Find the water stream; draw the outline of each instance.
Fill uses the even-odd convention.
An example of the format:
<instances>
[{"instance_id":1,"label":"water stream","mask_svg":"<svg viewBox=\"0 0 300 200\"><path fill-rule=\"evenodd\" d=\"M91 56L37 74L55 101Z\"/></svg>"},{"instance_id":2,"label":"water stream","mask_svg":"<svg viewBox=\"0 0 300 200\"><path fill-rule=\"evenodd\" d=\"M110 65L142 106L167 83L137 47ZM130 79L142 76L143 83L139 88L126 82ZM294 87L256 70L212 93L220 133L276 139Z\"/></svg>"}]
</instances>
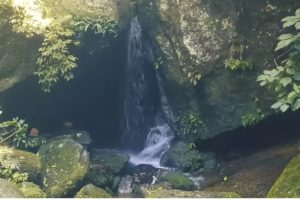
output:
<instances>
[{"instance_id":1,"label":"water stream","mask_svg":"<svg viewBox=\"0 0 300 200\"><path fill-rule=\"evenodd\" d=\"M170 147L170 143L174 137L174 134L171 128L166 122L165 117L157 117L161 112L161 106L159 90L154 67L146 61L147 53L143 46L143 35L142 28L136 16L132 20L128 38L128 59L127 64L128 78L127 97L125 101L125 122L126 124L123 139L125 148L130 151L130 163L134 165L147 164L161 169L160 160L163 155Z\"/></svg>"}]
</instances>

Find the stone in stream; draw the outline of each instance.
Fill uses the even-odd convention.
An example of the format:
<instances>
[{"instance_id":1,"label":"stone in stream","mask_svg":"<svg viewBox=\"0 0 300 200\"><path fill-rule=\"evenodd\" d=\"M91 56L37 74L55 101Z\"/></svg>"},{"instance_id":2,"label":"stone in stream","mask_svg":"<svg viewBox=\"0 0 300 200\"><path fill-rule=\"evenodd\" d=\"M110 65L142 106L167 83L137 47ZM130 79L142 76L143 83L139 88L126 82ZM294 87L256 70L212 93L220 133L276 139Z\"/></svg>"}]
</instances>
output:
<instances>
[{"instance_id":1,"label":"stone in stream","mask_svg":"<svg viewBox=\"0 0 300 200\"><path fill-rule=\"evenodd\" d=\"M171 188L175 189L186 190L188 191L193 189L194 187L194 182L188 177L181 172L174 172L170 171L163 175L162 176L159 180L161 182L165 182L169 184Z\"/></svg>"},{"instance_id":2,"label":"stone in stream","mask_svg":"<svg viewBox=\"0 0 300 200\"><path fill-rule=\"evenodd\" d=\"M88 174L88 178L90 182L97 186L102 187L110 186L113 182L114 177L118 175L124 168L128 162L130 157L126 153L119 151L115 150L103 149L93 149L92 152L90 168Z\"/></svg>"},{"instance_id":3,"label":"stone in stream","mask_svg":"<svg viewBox=\"0 0 300 200\"><path fill-rule=\"evenodd\" d=\"M47 195L43 192L39 186L33 183L29 182L25 182L21 183L17 185L20 190L23 194L25 198L46 198Z\"/></svg>"},{"instance_id":4,"label":"stone in stream","mask_svg":"<svg viewBox=\"0 0 300 200\"><path fill-rule=\"evenodd\" d=\"M140 191L145 198L241 198L241 196L235 193L231 192L222 192L202 191L186 191L174 189L169 188L164 185L157 185L153 186L145 185L140 187Z\"/></svg>"},{"instance_id":5,"label":"stone in stream","mask_svg":"<svg viewBox=\"0 0 300 200\"><path fill-rule=\"evenodd\" d=\"M122 178L119 184L118 190L118 194L121 195L125 195L132 194L134 190L133 178L131 176L127 175L126 176Z\"/></svg>"},{"instance_id":6,"label":"stone in stream","mask_svg":"<svg viewBox=\"0 0 300 200\"><path fill-rule=\"evenodd\" d=\"M188 145L183 142L180 141L173 145L163 156L160 162L162 166L170 167L174 167L186 172L195 171L200 170L203 166L203 158L199 151L195 149L191 149Z\"/></svg>"},{"instance_id":7,"label":"stone in stream","mask_svg":"<svg viewBox=\"0 0 300 200\"><path fill-rule=\"evenodd\" d=\"M70 190L76 187L78 182L84 179L88 171L89 165L89 154L82 145L75 141L67 138L63 139L57 140L41 146L38 152L42 162L42 166L41 175L42 180L43 188L49 197L62 197L66 195Z\"/></svg>"},{"instance_id":8,"label":"stone in stream","mask_svg":"<svg viewBox=\"0 0 300 200\"><path fill-rule=\"evenodd\" d=\"M0 198L24 198L24 195L22 193L15 185L4 179L0 178Z\"/></svg>"},{"instance_id":9,"label":"stone in stream","mask_svg":"<svg viewBox=\"0 0 300 200\"><path fill-rule=\"evenodd\" d=\"M155 184L156 181L161 175L165 170L156 168L150 165L142 164L134 167L133 168L130 173L132 175L134 184Z\"/></svg>"},{"instance_id":10,"label":"stone in stream","mask_svg":"<svg viewBox=\"0 0 300 200\"><path fill-rule=\"evenodd\" d=\"M300 169L300 155L298 155L290 161L280 176L274 184L269 192L267 196L269 198L300 198L300 192L299 188L300 182L300 173L299 175Z\"/></svg>"},{"instance_id":11,"label":"stone in stream","mask_svg":"<svg viewBox=\"0 0 300 200\"><path fill-rule=\"evenodd\" d=\"M75 198L112 198L112 196L103 189L95 186L93 184L89 184L81 188L81 190L76 194Z\"/></svg>"}]
</instances>

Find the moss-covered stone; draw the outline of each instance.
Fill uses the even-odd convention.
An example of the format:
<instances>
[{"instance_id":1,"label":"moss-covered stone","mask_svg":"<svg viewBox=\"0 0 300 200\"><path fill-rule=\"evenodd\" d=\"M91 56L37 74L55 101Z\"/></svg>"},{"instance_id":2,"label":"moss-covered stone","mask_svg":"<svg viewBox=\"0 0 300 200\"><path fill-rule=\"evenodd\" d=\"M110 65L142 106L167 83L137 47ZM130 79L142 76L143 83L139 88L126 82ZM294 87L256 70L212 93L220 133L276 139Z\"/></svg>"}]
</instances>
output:
<instances>
[{"instance_id":1,"label":"moss-covered stone","mask_svg":"<svg viewBox=\"0 0 300 200\"><path fill-rule=\"evenodd\" d=\"M164 186L151 186L149 187L142 187L141 190L144 195L145 198L241 198L241 196L235 193L231 192L218 192L198 191L186 191L171 189L167 188Z\"/></svg>"},{"instance_id":2,"label":"moss-covered stone","mask_svg":"<svg viewBox=\"0 0 300 200\"><path fill-rule=\"evenodd\" d=\"M180 141L173 145L168 151L162 158L161 161L161 165L164 166L171 167L175 167L181 170L186 171L196 171L202 168L203 166L203 158L199 151L195 149L191 149L188 145L183 142Z\"/></svg>"},{"instance_id":3,"label":"moss-covered stone","mask_svg":"<svg viewBox=\"0 0 300 200\"><path fill-rule=\"evenodd\" d=\"M24 197L22 193L15 185L4 179L1 179L0 177L0 198L24 198Z\"/></svg>"},{"instance_id":4,"label":"moss-covered stone","mask_svg":"<svg viewBox=\"0 0 300 200\"><path fill-rule=\"evenodd\" d=\"M25 198L46 198L47 195L43 192L39 186L33 183L29 182L24 182L20 184L18 184L18 187L23 194Z\"/></svg>"},{"instance_id":5,"label":"moss-covered stone","mask_svg":"<svg viewBox=\"0 0 300 200\"><path fill-rule=\"evenodd\" d=\"M173 189L186 190L192 190L194 186L194 185L193 181L183 174L184 173L178 172L168 172L160 178L160 181L164 181L168 183Z\"/></svg>"},{"instance_id":6,"label":"moss-covered stone","mask_svg":"<svg viewBox=\"0 0 300 200\"><path fill-rule=\"evenodd\" d=\"M109 185L112 183L114 176L120 172L125 166L129 160L130 157L126 154L126 153L114 150L108 150L102 149L104 150L96 150L93 154L91 161L90 169L88 175L89 180L94 184L100 187Z\"/></svg>"},{"instance_id":7,"label":"moss-covered stone","mask_svg":"<svg viewBox=\"0 0 300 200\"><path fill-rule=\"evenodd\" d=\"M29 180L36 180L39 176L41 169L41 161L39 157L32 153L27 152L6 147L0 146L0 158L2 165L7 166L12 166L19 169L19 172L24 173L28 173L29 177Z\"/></svg>"},{"instance_id":8,"label":"moss-covered stone","mask_svg":"<svg viewBox=\"0 0 300 200\"><path fill-rule=\"evenodd\" d=\"M293 158L290 162L286 167L271 189L267 196L269 198L300 198L300 155L296 156L298 157Z\"/></svg>"},{"instance_id":9,"label":"moss-covered stone","mask_svg":"<svg viewBox=\"0 0 300 200\"><path fill-rule=\"evenodd\" d=\"M104 190L91 184L89 184L80 189L82 190L80 190L76 195L75 198L112 198L112 196Z\"/></svg>"},{"instance_id":10,"label":"moss-covered stone","mask_svg":"<svg viewBox=\"0 0 300 200\"><path fill-rule=\"evenodd\" d=\"M41 157L42 165L42 169L41 173L43 185L43 188L47 195L51 197L61 197L66 195L69 190L74 188L78 182L82 180L86 176L89 166L89 153L85 150L83 146L76 142L70 139L62 139L41 146L37 154Z\"/></svg>"}]
</instances>

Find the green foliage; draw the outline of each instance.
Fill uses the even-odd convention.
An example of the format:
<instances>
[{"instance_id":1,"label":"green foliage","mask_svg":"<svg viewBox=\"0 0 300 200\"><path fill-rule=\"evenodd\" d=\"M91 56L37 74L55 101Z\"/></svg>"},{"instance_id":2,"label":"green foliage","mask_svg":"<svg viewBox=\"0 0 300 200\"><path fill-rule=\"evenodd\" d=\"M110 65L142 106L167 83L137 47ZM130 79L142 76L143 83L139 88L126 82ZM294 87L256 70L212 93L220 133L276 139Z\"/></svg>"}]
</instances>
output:
<instances>
[{"instance_id":1,"label":"green foliage","mask_svg":"<svg viewBox=\"0 0 300 200\"><path fill-rule=\"evenodd\" d=\"M5 165L3 164L5 159L7 159L5 155L0 158L0 178L8 179L10 181L17 184L19 183L26 182L28 178L28 173L20 173L17 167L12 165Z\"/></svg>"},{"instance_id":2,"label":"green foliage","mask_svg":"<svg viewBox=\"0 0 300 200\"><path fill-rule=\"evenodd\" d=\"M283 34L279 36L276 51L285 51L276 59L283 59L279 66L276 62L277 68L270 70L265 70L257 79L261 86L264 86L275 92L277 96L277 101L270 107L285 113L288 109L292 109L294 112L300 108L300 9L298 9L295 14L295 16L291 16L283 18L281 22L284 22L283 27L294 33Z\"/></svg>"},{"instance_id":3,"label":"green foliage","mask_svg":"<svg viewBox=\"0 0 300 200\"><path fill-rule=\"evenodd\" d=\"M261 121L261 120L265 118L265 116L262 111L263 110L256 108L258 109L256 109L252 112L245 113L242 117L242 123L244 127L249 127L254 125Z\"/></svg>"},{"instance_id":4,"label":"green foliage","mask_svg":"<svg viewBox=\"0 0 300 200\"><path fill-rule=\"evenodd\" d=\"M80 43L72 38L76 33L70 28L66 25L70 19L67 17L60 20L55 20L46 30L44 34L44 41L41 48L39 50L41 55L37 61L38 68L35 74L39 78L39 82L42 86L42 89L46 92L51 92L51 87L61 79L68 81L74 78L73 71L77 66L76 61L77 61L77 57L71 54L69 49L73 46L78 46Z\"/></svg>"},{"instance_id":5,"label":"green foliage","mask_svg":"<svg viewBox=\"0 0 300 200\"><path fill-rule=\"evenodd\" d=\"M17 118L15 118L11 121L0 122L0 127L1 131L0 135L1 141L0 139L0 144L11 144L16 146L17 147L21 147L22 145L26 145L26 134L28 127L24 120L20 120Z\"/></svg>"},{"instance_id":6,"label":"green foliage","mask_svg":"<svg viewBox=\"0 0 300 200\"><path fill-rule=\"evenodd\" d=\"M224 63L226 68L231 71L236 71L243 70L241 71L251 70L253 69L254 63L252 59L239 59L229 58L224 61Z\"/></svg>"},{"instance_id":7,"label":"green foliage","mask_svg":"<svg viewBox=\"0 0 300 200\"><path fill-rule=\"evenodd\" d=\"M197 113L181 113L178 119L179 124L180 128L180 134L185 135L197 135L200 131L204 131L202 130L207 128L205 124L201 119L200 115Z\"/></svg>"},{"instance_id":8,"label":"green foliage","mask_svg":"<svg viewBox=\"0 0 300 200\"><path fill-rule=\"evenodd\" d=\"M6 144L7 145L11 145L21 149L35 148L46 142L46 140L41 139L37 137L32 138L27 136L28 126L24 120L23 120L16 118L12 119L14 120L8 121L0 122L0 145ZM0 109L0 114L1 116L2 112Z\"/></svg>"},{"instance_id":9,"label":"green foliage","mask_svg":"<svg viewBox=\"0 0 300 200\"><path fill-rule=\"evenodd\" d=\"M100 35L102 37L112 37L114 38L118 36L118 31L119 29L116 20L104 18L93 19L88 17L75 17L73 23L74 28L75 26L75 30L78 34L82 34L88 32L92 32L96 35Z\"/></svg>"}]
</instances>

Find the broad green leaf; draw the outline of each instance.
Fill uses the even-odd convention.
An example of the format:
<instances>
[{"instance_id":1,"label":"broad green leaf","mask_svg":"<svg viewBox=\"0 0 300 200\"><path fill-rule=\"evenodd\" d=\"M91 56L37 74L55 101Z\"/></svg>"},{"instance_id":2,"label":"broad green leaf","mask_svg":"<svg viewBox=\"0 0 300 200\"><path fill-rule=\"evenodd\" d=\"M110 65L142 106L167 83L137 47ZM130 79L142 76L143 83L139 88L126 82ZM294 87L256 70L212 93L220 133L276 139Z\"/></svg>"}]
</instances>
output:
<instances>
[{"instance_id":1,"label":"broad green leaf","mask_svg":"<svg viewBox=\"0 0 300 200\"><path fill-rule=\"evenodd\" d=\"M300 99L297 99L294 103L292 107L292 110L295 111L299 109L300 107Z\"/></svg>"},{"instance_id":2,"label":"broad green leaf","mask_svg":"<svg viewBox=\"0 0 300 200\"><path fill-rule=\"evenodd\" d=\"M295 69L291 68L287 68L286 71L288 74L293 75L296 73Z\"/></svg>"},{"instance_id":3,"label":"broad green leaf","mask_svg":"<svg viewBox=\"0 0 300 200\"><path fill-rule=\"evenodd\" d=\"M292 81L293 80L289 77L284 77L286 78L282 78L280 81L281 84L285 87L291 83Z\"/></svg>"},{"instance_id":4,"label":"broad green leaf","mask_svg":"<svg viewBox=\"0 0 300 200\"><path fill-rule=\"evenodd\" d=\"M298 71L293 77L294 80L299 81L300 81L300 73Z\"/></svg>"},{"instance_id":5,"label":"broad green leaf","mask_svg":"<svg viewBox=\"0 0 300 200\"><path fill-rule=\"evenodd\" d=\"M277 102L271 106L272 109L276 109L280 108L283 104L283 102L279 101Z\"/></svg>"},{"instance_id":6,"label":"broad green leaf","mask_svg":"<svg viewBox=\"0 0 300 200\"><path fill-rule=\"evenodd\" d=\"M286 112L289 108L290 106L286 104L283 104L280 108L281 112Z\"/></svg>"},{"instance_id":7,"label":"broad green leaf","mask_svg":"<svg viewBox=\"0 0 300 200\"><path fill-rule=\"evenodd\" d=\"M300 17L300 8L298 8L295 13L296 16Z\"/></svg>"},{"instance_id":8,"label":"broad green leaf","mask_svg":"<svg viewBox=\"0 0 300 200\"><path fill-rule=\"evenodd\" d=\"M295 24L295 28L298 30L300 30L300 22L298 22Z\"/></svg>"},{"instance_id":9,"label":"broad green leaf","mask_svg":"<svg viewBox=\"0 0 300 200\"><path fill-rule=\"evenodd\" d=\"M279 36L278 39L279 40L286 40L291 38L295 35L291 34L283 34Z\"/></svg>"}]
</instances>

